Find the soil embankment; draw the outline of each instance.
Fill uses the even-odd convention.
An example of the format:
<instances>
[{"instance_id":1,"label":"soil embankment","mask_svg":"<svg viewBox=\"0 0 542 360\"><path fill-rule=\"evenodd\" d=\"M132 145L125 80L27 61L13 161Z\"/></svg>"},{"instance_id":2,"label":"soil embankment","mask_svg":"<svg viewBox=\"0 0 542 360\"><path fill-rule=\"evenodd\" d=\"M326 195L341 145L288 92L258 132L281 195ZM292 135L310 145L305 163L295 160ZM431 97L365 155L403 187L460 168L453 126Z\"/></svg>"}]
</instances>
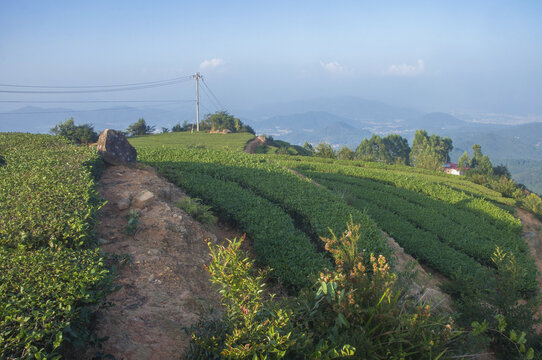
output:
<instances>
[{"instance_id":1,"label":"soil embankment","mask_svg":"<svg viewBox=\"0 0 542 360\"><path fill-rule=\"evenodd\" d=\"M113 307L99 312L95 330L99 337L108 336L108 340L103 344L102 353L112 355L117 359L183 359L191 337L184 329L197 322L201 313L212 307L218 309L219 299L217 294L212 288L204 266L210 259L206 239L217 242L217 236L174 205L185 195L181 190L157 175L152 168L116 166L106 168L99 183L99 194L108 201L99 216L98 237L103 250L118 259L125 260L126 264L119 269L115 284L121 286L120 290L110 295L107 300L115 303ZM139 216L132 234L125 233L131 210L136 205ZM92 358L97 349L90 349L87 355ZM220 231L227 236L233 235L231 231Z\"/></svg>"},{"instance_id":2,"label":"soil embankment","mask_svg":"<svg viewBox=\"0 0 542 360\"><path fill-rule=\"evenodd\" d=\"M525 240L534 259L539 273L538 282L540 291L542 292L542 222L533 214L523 209L517 208L516 210L516 214L522 222L523 228L523 232L522 236ZM538 324L535 330L539 333L542 333L542 324ZM538 309L538 316L542 317L542 303Z\"/></svg>"}]
</instances>

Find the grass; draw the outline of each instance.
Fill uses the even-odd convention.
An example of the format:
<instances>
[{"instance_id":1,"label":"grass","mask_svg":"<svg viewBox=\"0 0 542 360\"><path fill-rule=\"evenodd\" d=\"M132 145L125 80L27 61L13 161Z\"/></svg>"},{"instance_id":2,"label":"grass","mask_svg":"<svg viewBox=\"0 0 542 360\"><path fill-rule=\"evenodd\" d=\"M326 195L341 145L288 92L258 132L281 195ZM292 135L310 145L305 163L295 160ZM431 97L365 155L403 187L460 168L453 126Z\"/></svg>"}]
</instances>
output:
<instances>
[{"instance_id":1,"label":"grass","mask_svg":"<svg viewBox=\"0 0 542 360\"><path fill-rule=\"evenodd\" d=\"M169 148L188 147L199 147L211 149L222 149L226 148L235 151L243 151L247 142L254 138L254 135L247 133L217 134L213 134L202 132L197 133L183 132L156 134L132 137L128 140L134 147L143 146L161 146Z\"/></svg>"}]
</instances>

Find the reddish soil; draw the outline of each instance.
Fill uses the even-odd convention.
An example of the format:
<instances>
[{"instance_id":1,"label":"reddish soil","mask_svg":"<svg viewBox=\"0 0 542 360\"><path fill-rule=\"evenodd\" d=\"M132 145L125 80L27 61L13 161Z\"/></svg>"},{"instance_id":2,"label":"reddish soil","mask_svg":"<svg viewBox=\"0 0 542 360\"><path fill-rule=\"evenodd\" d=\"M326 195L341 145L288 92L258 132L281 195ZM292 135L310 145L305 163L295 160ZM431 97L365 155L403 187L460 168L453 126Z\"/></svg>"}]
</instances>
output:
<instances>
[{"instance_id":1,"label":"reddish soil","mask_svg":"<svg viewBox=\"0 0 542 360\"><path fill-rule=\"evenodd\" d=\"M215 228L217 235L182 211L176 205L180 199L186 196L181 190L157 175L152 168L139 167L111 166L106 169L100 180L99 192L108 202L101 211L99 217L98 235L102 250L119 258L131 259L126 265L120 266L115 284L122 287L106 299L114 303L113 307L99 312L95 330L98 336L109 336L100 352L113 355L117 359L183 359L191 337L184 329L196 323L201 313L211 308L219 309L219 298L216 291L212 290L208 275L203 266L210 260L206 241L221 242L225 237L232 238L240 235L221 223ZM130 208L120 209L118 205L122 199L131 199L144 190L152 192L153 198L139 209L139 224L135 235L129 235L124 231L128 221ZM91 359L98 350L90 348L85 357Z\"/></svg>"}]
</instances>

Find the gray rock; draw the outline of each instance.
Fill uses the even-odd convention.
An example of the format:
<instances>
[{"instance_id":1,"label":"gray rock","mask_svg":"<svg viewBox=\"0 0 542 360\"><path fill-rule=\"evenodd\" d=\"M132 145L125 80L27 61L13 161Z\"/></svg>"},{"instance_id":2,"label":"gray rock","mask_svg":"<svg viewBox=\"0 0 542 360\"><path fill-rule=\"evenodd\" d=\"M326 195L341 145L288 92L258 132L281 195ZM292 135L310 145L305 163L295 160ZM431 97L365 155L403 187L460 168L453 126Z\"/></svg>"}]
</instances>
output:
<instances>
[{"instance_id":1,"label":"gray rock","mask_svg":"<svg viewBox=\"0 0 542 360\"><path fill-rule=\"evenodd\" d=\"M119 210L123 210L127 209L130 205L131 202L129 198L126 198L122 199L117 202L117 206Z\"/></svg>"},{"instance_id":2,"label":"gray rock","mask_svg":"<svg viewBox=\"0 0 542 360\"><path fill-rule=\"evenodd\" d=\"M97 145L97 150L102 156L105 162L112 165L135 164L137 160L137 152L129 143L123 134L111 129L105 129L100 135Z\"/></svg>"},{"instance_id":3,"label":"gray rock","mask_svg":"<svg viewBox=\"0 0 542 360\"><path fill-rule=\"evenodd\" d=\"M133 206L137 208L143 208L152 202L154 198L154 194L148 190L144 190L135 196L132 201Z\"/></svg>"},{"instance_id":4,"label":"gray rock","mask_svg":"<svg viewBox=\"0 0 542 360\"><path fill-rule=\"evenodd\" d=\"M160 191L160 197L166 201L171 199L171 189L169 188L162 188Z\"/></svg>"}]
</instances>

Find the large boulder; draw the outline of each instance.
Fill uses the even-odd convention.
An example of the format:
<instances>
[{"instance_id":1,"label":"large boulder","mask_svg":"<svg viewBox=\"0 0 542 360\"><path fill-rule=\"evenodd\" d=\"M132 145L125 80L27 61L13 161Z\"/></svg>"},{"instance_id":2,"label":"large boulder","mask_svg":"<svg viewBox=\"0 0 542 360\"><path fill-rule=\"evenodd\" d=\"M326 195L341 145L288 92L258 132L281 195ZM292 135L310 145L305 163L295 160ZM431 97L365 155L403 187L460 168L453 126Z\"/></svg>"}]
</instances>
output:
<instances>
[{"instance_id":1,"label":"large boulder","mask_svg":"<svg viewBox=\"0 0 542 360\"><path fill-rule=\"evenodd\" d=\"M106 129L100 134L97 145L97 150L102 156L105 162L112 165L120 165L135 164L137 159L137 153L135 149L127 140L125 136L121 133L111 129Z\"/></svg>"}]
</instances>

